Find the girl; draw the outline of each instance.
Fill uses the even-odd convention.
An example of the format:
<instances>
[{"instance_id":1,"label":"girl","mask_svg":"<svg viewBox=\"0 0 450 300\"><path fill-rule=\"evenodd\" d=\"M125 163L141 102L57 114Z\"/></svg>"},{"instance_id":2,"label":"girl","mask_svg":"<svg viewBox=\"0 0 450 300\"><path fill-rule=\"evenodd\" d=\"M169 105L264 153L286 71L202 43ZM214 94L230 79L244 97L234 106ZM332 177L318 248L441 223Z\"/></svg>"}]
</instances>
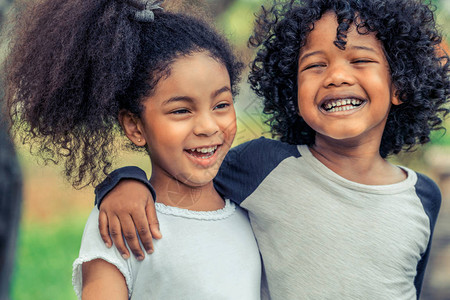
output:
<instances>
[{"instance_id":1,"label":"girl","mask_svg":"<svg viewBox=\"0 0 450 300\"><path fill-rule=\"evenodd\" d=\"M117 249L105 247L98 230L98 209L94 208L85 228L79 257L74 263L73 282L78 298L90 299L259 299L261 271L259 252L245 212L220 196L214 188L212 181L233 140L236 130L233 96L242 64L236 60L228 44L204 22L184 14L164 12L158 2L131 0L127 1L111 0L49 0L28 8L18 22L7 64L7 98L15 128L21 130L24 141L29 141L44 158L56 161L64 160L66 174L76 187L96 182L110 168L116 130L120 128L136 149L145 149L151 158L152 174L150 181L156 192L158 217L166 238L157 242L158 254L123 260Z\"/></svg>"}]
</instances>

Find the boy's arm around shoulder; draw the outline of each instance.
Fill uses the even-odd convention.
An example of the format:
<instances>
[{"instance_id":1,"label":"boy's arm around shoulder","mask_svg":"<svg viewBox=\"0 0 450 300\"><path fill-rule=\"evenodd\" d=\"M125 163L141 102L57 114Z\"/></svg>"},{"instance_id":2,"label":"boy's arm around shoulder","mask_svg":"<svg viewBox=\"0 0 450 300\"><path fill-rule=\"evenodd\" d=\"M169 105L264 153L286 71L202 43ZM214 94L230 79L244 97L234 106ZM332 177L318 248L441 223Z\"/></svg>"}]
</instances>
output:
<instances>
[{"instance_id":1,"label":"boy's arm around shoulder","mask_svg":"<svg viewBox=\"0 0 450 300\"><path fill-rule=\"evenodd\" d=\"M249 141L231 149L224 160L220 169L214 181L215 188L222 196L231 200L240 205L282 161L289 157L299 157L300 155L296 145L292 145L278 141L261 137L261 138Z\"/></svg>"},{"instance_id":2,"label":"boy's arm around shoulder","mask_svg":"<svg viewBox=\"0 0 450 300\"><path fill-rule=\"evenodd\" d=\"M132 252L138 259L143 258L144 254L140 247L137 231L145 249L150 254L153 250L152 236L160 239L160 234L154 204L155 194L144 171L136 167L125 167L114 171L96 189L96 202L100 209L99 228L103 240L108 247L112 246L112 241L122 255L127 258L129 254L122 237L122 232ZM286 157L299 155L296 146L269 139L261 138L240 145L230 150L223 163L214 181L217 190L222 196L239 204L254 191L266 176Z\"/></svg>"},{"instance_id":3,"label":"boy's arm around shoulder","mask_svg":"<svg viewBox=\"0 0 450 300\"><path fill-rule=\"evenodd\" d=\"M423 206L424 210L428 217L430 222L430 236L427 247L426 251L422 254L417 266L417 273L414 282L416 289L417 299L419 299L421 291L424 275L430 252L433 234L441 204L441 194L439 188L435 182L423 174L417 173L418 179L416 185L416 193L420 200Z\"/></svg>"},{"instance_id":4,"label":"boy's arm around shoulder","mask_svg":"<svg viewBox=\"0 0 450 300\"><path fill-rule=\"evenodd\" d=\"M128 258L130 254L123 239L124 236L128 245L135 256L140 260L144 258L144 254L139 243L139 237L146 252L153 253L153 242L152 238L161 238L154 202L156 195L148 180L145 172L137 167L124 167L114 171L95 189L96 197L96 203L99 207L99 228L100 234L107 247L111 247L113 243L124 258ZM136 230L140 237L136 234Z\"/></svg>"}]
</instances>

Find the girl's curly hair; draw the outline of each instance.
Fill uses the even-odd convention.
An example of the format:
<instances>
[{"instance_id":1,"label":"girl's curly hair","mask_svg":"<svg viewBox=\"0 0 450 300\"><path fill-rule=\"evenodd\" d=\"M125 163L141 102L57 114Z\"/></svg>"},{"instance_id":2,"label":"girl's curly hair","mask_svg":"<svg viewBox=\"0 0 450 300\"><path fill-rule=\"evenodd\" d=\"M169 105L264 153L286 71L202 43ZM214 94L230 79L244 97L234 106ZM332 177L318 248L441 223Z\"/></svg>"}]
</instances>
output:
<instances>
[{"instance_id":1,"label":"girl's curly hair","mask_svg":"<svg viewBox=\"0 0 450 300\"><path fill-rule=\"evenodd\" d=\"M204 51L225 65L229 73L234 93L243 65L234 55L227 41L204 21L189 15L155 10L154 22L146 23L134 20L133 15L135 8L123 0L45 0L41 1L28 1L28 6L21 9L11 32L9 53L5 62L6 101L12 124L12 129L19 134L22 142L31 144L31 151L43 157L45 161L64 162L66 176L75 188L97 183L110 171L116 147L115 138L119 130L118 115L120 109L126 109L138 115L142 112L142 100L151 94L159 79L170 74L170 67L175 59L199 51Z\"/></svg>"},{"instance_id":2,"label":"girl's curly hair","mask_svg":"<svg viewBox=\"0 0 450 300\"><path fill-rule=\"evenodd\" d=\"M449 98L449 56L440 48L441 36L436 28L433 13L433 7L419 0L311 0L277 2L268 10L263 7L262 12L257 19L254 35L249 39L249 44L255 47L261 46L252 64L249 79L252 89L264 100L264 113L268 115L267 123L271 126L272 134L283 141L293 144L305 144L310 146L314 144L315 133L298 114L297 93L297 82L298 62L300 50L305 44L309 33L314 27L314 22L320 19L325 12L332 11L336 13L338 24L335 46L344 50L346 43L346 33L353 23L360 34L375 32L378 39L382 42L390 69L392 80L402 104L391 108L381 142L380 153L382 157L399 153L402 149L409 150L416 145L428 142L431 130L442 129L442 120L450 111L445 105Z\"/></svg>"}]
</instances>

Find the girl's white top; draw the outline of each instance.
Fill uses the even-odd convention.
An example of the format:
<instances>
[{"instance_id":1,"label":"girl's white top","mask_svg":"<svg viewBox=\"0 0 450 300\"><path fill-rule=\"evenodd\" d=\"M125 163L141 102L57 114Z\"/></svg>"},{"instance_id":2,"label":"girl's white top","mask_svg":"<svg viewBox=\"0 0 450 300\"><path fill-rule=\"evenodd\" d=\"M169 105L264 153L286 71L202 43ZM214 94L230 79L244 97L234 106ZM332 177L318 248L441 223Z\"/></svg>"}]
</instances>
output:
<instances>
[{"instance_id":1,"label":"girl's white top","mask_svg":"<svg viewBox=\"0 0 450 300\"><path fill-rule=\"evenodd\" d=\"M98 210L96 206L89 217L83 234L79 256L73 264L73 285L79 299L81 299L82 287L82 263L97 259L102 259L116 266L125 278L128 290L129 299L160 299L168 300L173 299L242 299L260 299L261 271L261 265L259 252L247 215L245 211L226 200L225 208L215 211L193 211L164 205L156 202L156 208L161 231L163 235L162 240L154 240L155 253L147 255L143 261L137 261L133 256L127 260L123 259L115 247L107 248L101 238L98 228Z\"/></svg>"}]
</instances>

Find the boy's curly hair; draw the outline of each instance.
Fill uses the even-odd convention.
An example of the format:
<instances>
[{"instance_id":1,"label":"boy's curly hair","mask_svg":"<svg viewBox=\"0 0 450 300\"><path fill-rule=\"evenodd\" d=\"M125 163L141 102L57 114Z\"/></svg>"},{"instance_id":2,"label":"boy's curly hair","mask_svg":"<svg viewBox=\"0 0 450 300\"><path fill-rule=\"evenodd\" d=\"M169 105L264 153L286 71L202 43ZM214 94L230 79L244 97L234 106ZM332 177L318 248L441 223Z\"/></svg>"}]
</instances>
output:
<instances>
[{"instance_id":1,"label":"boy's curly hair","mask_svg":"<svg viewBox=\"0 0 450 300\"><path fill-rule=\"evenodd\" d=\"M31 144L31 151L43 157L45 161L64 162L66 176L76 188L98 183L111 170L111 162L117 146L115 142L116 133L121 130L118 121L119 109L126 109L137 115L141 113L143 99L151 94L159 79L170 74L170 67L176 58L188 55L198 51L204 51L225 65L229 73L234 93L243 65L234 55L228 43L203 20L183 14L155 10L154 22L144 23L133 19L134 8L122 0L45 0L41 1L28 1L27 7L19 7L20 12L10 33L10 49L4 65L7 109L11 117L12 129L19 134L22 142Z\"/></svg>"},{"instance_id":2,"label":"boy's curly hair","mask_svg":"<svg viewBox=\"0 0 450 300\"><path fill-rule=\"evenodd\" d=\"M297 93L297 77L299 53L316 21L328 10L336 13L338 24L335 45L341 49L346 47L346 33L353 23L360 34L375 32L378 39L382 42L390 69L392 80L402 104L391 108L381 142L380 153L382 157L398 153L403 149L410 150L414 145L428 142L431 130L442 129L442 120L450 111L445 106L449 98L449 56L440 48L441 36L436 28L432 6L419 0L305 0L300 1L276 2L268 11L263 7L262 13L257 17L255 32L248 42L255 47L261 46L251 66L249 80L253 89L264 100L264 113L268 115L268 123L271 127L273 135L288 143L314 145L315 133L298 114Z\"/></svg>"}]
</instances>

